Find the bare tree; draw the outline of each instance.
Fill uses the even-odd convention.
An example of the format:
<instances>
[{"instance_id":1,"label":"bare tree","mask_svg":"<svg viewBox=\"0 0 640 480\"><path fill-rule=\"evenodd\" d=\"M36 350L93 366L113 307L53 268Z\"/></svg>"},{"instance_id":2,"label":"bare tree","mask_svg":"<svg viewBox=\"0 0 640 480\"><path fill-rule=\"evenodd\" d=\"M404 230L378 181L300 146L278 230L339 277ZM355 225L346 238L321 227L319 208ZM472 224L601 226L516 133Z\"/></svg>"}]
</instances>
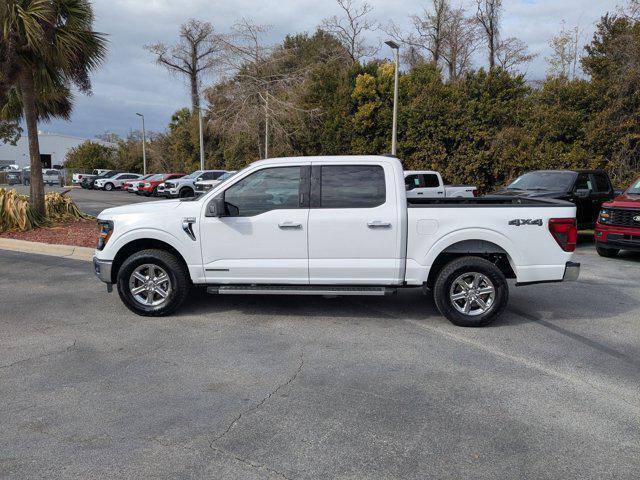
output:
<instances>
[{"instance_id":1,"label":"bare tree","mask_svg":"<svg viewBox=\"0 0 640 480\"><path fill-rule=\"evenodd\" d=\"M500 41L496 49L496 64L501 68L512 73L518 71L519 67L525 65L535 58L536 54L529 53L527 45L522 41L514 37L510 37Z\"/></svg>"},{"instance_id":2,"label":"bare tree","mask_svg":"<svg viewBox=\"0 0 640 480\"><path fill-rule=\"evenodd\" d=\"M212 126L221 133L230 133L234 138L247 137L256 142L259 156L268 159L270 140L277 140L282 144L287 144L294 132L290 125L302 125L306 116L313 115L316 111L300 108L299 96L308 73L306 68L292 69L286 67L292 53L283 48L265 44L262 37L269 30L269 26L257 25L245 18L233 26L233 33L222 40L225 52L222 58L222 64L232 75L223 82L207 90L207 97L211 100Z\"/></svg>"},{"instance_id":3,"label":"bare tree","mask_svg":"<svg viewBox=\"0 0 640 480\"><path fill-rule=\"evenodd\" d=\"M578 25L571 29L567 29L564 19L562 23L561 31L550 40L549 44L552 50L552 55L546 59L549 63L549 74L554 76L568 78L575 78L578 61L578 47L580 35L580 31Z\"/></svg>"},{"instance_id":4,"label":"bare tree","mask_svg":"<svg viewBox=\"0 0 640 480\"><path fill-rule=\"evenodd\" d=\"M421 52L427 52L429 61L437 65L440 63L442 56L442 51L446 33L446 24L451 13L450 0L431 0L430 8L425 7L421 13L412 15L409 17L413 26L413 31L408 34L404 34L397 25L391 21L385 29L385 32L395 40L416 52L419 52L423 58L424 56Z\"/></svg>"},{"instance_id":5,"label":"bare tree","mask_svg":"<svg viewBox=\"0 0 640 480\"><path fill-rule=\"evenodd\" d=\"M489 64L490 70L496 66L497 55L497 51L500 44L499 39L500 22L502 10L502 0L476 0L477 8L476 15L476 19L481 28L487 44Z\"/></svg>"},{"instance_id":6,"label":"bare tree","mask_svg":"<svg viewBox=\"0 0 640 480\"><path fill-rule=\"evenodd\" d=\"M619 8L619 9L623 15L635 21L640 21L640 0L629 0L628 5Z\"/></svg>"},{"instance_id":7,"label":"bare tree","mask_svg":"<svg viewBox=\"0 0 640 480\"><path fill-rule=\"evenodd\" d=\"M451 10L445 21L442 48L442 56L447 66L449 79L454 81L471 68L473 53L477 50L479 37L477 26L473 19L466 16L464 8L461 6Z\"/></svg>"},{"instance_id":8,"label":"bare tree","mask_svg":"<svg viewBox=\"0 0 640 480\"><path fill-rule=\"evenodd\" d=\"M190 87L192 111L198 109L200 105L200 89L202 78L213 70L218 63L221 49L220 36L215 33L212 24L192 19L180 27L179 42L172 47L160 42L145 46L145 49L155 55L157 63L177 75L184 75L188 80Z\"/></svg>"},{"instance_id":9,"label":"bare tree","mask_svg":"<svg viewBox=\"0 0 640 480\"><path fill-rule=\"evenodd\" d=\"M374 23L368 19L369 15L373 10L373 7L365 2L359 5L352 0L336 0L343 13L342 17L335 15L323 20L320 27L323 30L335 36L343 45L347 50L353 62L358 62L364 57L375 54L375 48L367 45L364 36L365 32L374 29Z\"/></svg>"}]
</instances>

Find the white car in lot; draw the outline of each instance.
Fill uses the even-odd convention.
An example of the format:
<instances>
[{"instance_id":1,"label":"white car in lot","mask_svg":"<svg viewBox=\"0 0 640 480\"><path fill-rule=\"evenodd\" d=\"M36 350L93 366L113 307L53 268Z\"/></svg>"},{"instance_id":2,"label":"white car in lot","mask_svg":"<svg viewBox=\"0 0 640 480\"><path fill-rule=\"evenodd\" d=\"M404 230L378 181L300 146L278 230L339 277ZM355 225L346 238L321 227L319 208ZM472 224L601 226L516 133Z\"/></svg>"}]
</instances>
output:
<instances>
[{"instance_id":1,"label":"white car in lot","mask_svg":"<svg viewBox=\"0 0 640 480\"><path fill-rule=\"evenodd\" d=\"M111 171L110 169L94 169L90 174L80 173L73 173L72 176L72 184L77 185L81 184L83 179L87 177L96 177L104 173Z\"/></svg>"},{"instance_id":2,"label":"white car in lot","mask_svg":"<svg viewBox=\"0 0 640 480\"><path fill-rule=\"evenodd\" d=\"M120 189L122 187L123 183L129 180L138 179L143 176L139 174L123 172L109 178L102 178L96 179L94 184L94 188L109 191L116 189Z\"/></svg>"},{"instance_id":3,"label":"white car in lot","mask_svg":"<svg viewBox=\"0 0 640 480\"><path fill-rule=\"evenodd\" d=\"M407 194L407 198L411 199L416 198L448 198L471 197L477 196L477 187L465 185L445 185L440 173L436 171L431 171L404 171L405 183Z\"/></svg>"},{"instance_id":4,"label":"white car in lot","mask_svg":"<svg viewBox=\"0 0 640 480\"><path fill-rule=\"evenodd\" d=\"M124 304L136 314L155 316L170 314L184 302L192 285L204 285L211 294L384 295L406 288L431 289L439 311L457 326L486 326L506 308L509 287L506 280L513 277L519 285L577 279L580 265L571 261L577 238L575 205L568 202L525 198L446 198L407 200L403 168L397 158L369 156L342 156L334 157L278 158L255 162L200 197L117 207L105 210L97 218L102 231L94 259L95 274L111 289L114 282Z\"/></svg>"},{"instance_id":5,"label":"white car in lot","mask_svg":"<svg viewBox=\"0 0 640 480\"><path fill-rule=\"evenodd\" d=\"M179 178L169 180L165 182L162 192L158 188L158 194L163 195L169 198L182 198L195 196L195 182L198 180L216 180L228 172L225 170L198 170L189 175Z\"/></svg>"},{"instance_id":6,"label":"white car in lot","mask_svg":"<svg viewBox=\"0 0 640 480\"><path fill-rule=\"evenodd\" d=\"M197 196L205 193L217 185L226 180L237 173L237 171L227 171L222 175L215 179L208 179L204 176L197 178L194 185L195 191L195 195Z\"/></svg>"}]
</instances>

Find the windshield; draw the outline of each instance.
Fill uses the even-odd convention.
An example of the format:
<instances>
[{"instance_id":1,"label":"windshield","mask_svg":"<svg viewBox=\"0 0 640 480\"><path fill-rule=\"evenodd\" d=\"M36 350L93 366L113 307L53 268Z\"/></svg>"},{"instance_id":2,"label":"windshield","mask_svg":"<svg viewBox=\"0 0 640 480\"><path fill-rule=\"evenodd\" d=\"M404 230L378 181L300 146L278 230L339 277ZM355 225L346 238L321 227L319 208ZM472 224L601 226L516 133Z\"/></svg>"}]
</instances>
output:
<instances>
[{"instance_id":1,"label":"windshield","mask_svg":"<svg viewBox=\"0 0 640 480\"><path fill-rule=\"evenodd\" d=\"M640 179L638 179L627 191L626 193L628 194L635 195L640 195Z\"/></svg>"},{"instance_id":2,"label":"windshield","mask_svg":"<svg viewBox=\"0 0 640 480\"><path fill-rule=\"evenodd\" d=\"M558 191L556 190L568 191L571 187L575 177L575 173L571 172L547 172L539 171L525 174L519 177L510 184L506 189L513 190L549 190Z\"/></svg>"},{"instance_id":3,"label":"windshield","mask_svg":"<svg viewBox=\"0 0 640 480\"><path fill-rule=\"evenodd\" d=\"M194 172L193 173L183 177L185 179L195 179L199 176L203 174L204 172L203 170L199 170Z\"/></svg>"},{"instance_id":4,"label":"windshield","mask_svg":"<svg viewBox=\"0 0 640 480\"><path fill-rule=\"evenodd\" d=\"M227 172L220 176L217 180L221 182L231 177L236 173L238 172Z\"/></svg>"},{"instance_id":5,"label":"windshield","mask_svg":"<svg viewBox=\"0 0 640 480\"><path fill-rule=\"evenodd\" d=\"M165 177L164 176L163 174L154 174L144 180L152 181L161 180Z\"/></svg>"}]
</instances>

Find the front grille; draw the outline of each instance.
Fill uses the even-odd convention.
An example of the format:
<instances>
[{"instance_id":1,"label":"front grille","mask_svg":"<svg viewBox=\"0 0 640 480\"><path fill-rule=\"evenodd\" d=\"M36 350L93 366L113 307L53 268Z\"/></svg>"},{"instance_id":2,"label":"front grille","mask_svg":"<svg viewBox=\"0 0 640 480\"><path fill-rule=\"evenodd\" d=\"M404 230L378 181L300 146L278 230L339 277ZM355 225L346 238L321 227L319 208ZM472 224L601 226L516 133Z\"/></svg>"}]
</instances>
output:
<instances>
[{"instance_id":1,"label":"front grille","mask_svg":"<svg viewBox=\"0 0 640 480\"><path fill-rule=\"evenodd\" d=\"M633 227L640 227L640 221L635 221L633 217L640 217L640 210L622 209L607 209L610 214L610 220L605 224L610 225Z\"/></svg>"},{"instance_id":2,"label":"front grille","mask_svg":"<svg viewBox=\"0 0 640 480\"><path fill-rule=\"evenodd\" d=\"M165 188L168 189L174 188L176 186L173 183L169 182L165 182Z\"/></svg>"}]
</instances>

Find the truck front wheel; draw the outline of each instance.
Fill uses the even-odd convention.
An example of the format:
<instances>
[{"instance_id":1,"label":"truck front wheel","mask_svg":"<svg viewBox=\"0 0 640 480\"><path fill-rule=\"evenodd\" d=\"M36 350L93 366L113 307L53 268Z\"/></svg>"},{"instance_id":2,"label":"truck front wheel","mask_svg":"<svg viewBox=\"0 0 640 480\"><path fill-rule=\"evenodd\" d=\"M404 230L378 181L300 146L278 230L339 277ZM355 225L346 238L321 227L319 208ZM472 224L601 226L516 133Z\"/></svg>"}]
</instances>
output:
<instances>
[{"instance_id":1,"label":"truck front wheel","mask_svg":"<svg viewBox=\"0 0 640 480\"><path fill-rule=\"evenodd\" d=\"M125 306L138 315L147 316L163 316L171 313L181 306L187 297L190 289L190 281L188 271L181 261L171 253L163 250L155 249L150 249L134 253L123 262L117 274L117 287L119 295Z\"/></svg>"},{"instance_id":2,"label":"truck front wheel","mask_svg":"<svg viewBox=\"0 0 640 480\"><path fill-rule=\"evenodd\" d=\"M479 257L467 256L452 261L443 267L437 277L434 287L434 300L439 311L455 325L465 327L481 327L487 325L496 319L506 307L508 299L508 286L505 276L499 268L488 260Z\"/></svg>"}]
</instances>

